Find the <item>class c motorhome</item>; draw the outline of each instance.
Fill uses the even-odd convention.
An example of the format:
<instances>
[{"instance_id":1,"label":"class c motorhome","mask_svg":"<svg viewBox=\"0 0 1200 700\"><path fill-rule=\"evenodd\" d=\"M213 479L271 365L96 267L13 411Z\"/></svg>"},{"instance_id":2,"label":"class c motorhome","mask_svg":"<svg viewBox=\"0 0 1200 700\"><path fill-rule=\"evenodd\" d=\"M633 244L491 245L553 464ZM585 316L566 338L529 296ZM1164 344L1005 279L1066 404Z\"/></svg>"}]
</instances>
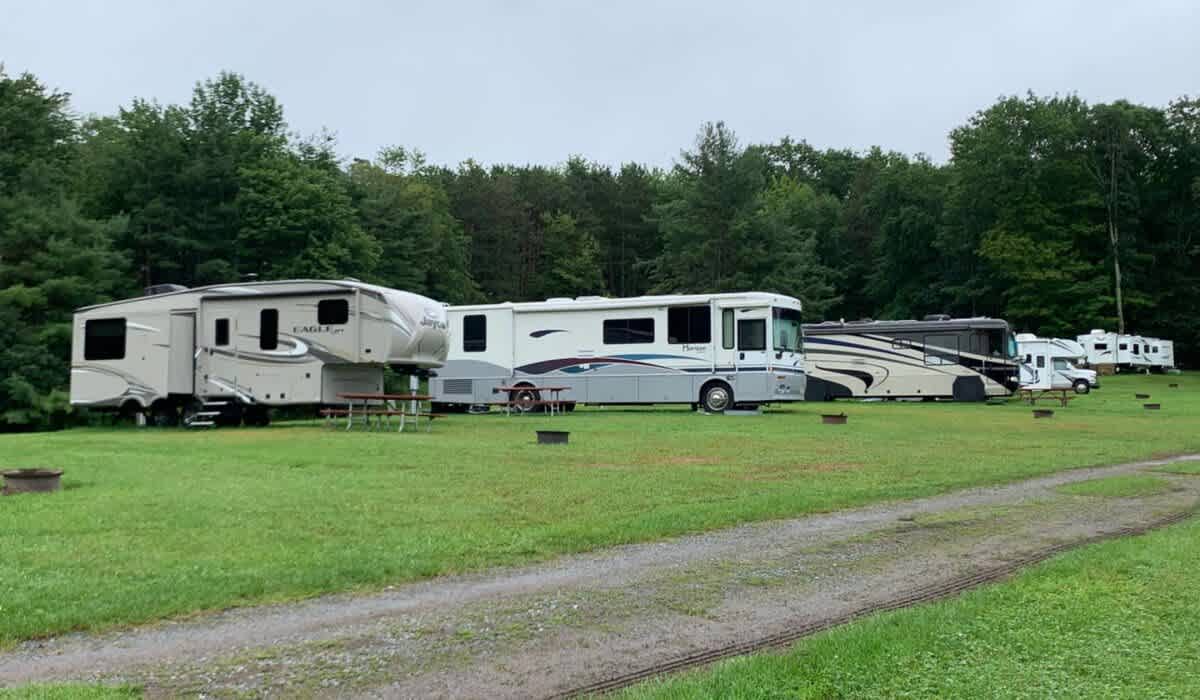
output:
<instances>
[{"instance_id":1,"label":"class c motorhome","mask_svg":"<svg viewBox=\"0 0 1200 700\"><path fill-rule=\"evenodd\" d=\"M803 400L805 384L801 305L795 298L769 293L747 293L648 296L629 298L577 297L533 302L449 307L448 316L453 343L445 365L429 385L437 406L447 411L515 399L496 392L497 386L569 386L561 398L570 404L641 404L674 403L697 404L709 412L720 412L737 405Z\"/></svg>"},{"instance_id":2,"label":"class c motorhome","mask_svg":"<svg viewBox=\"0 0 1200 700\"><path fill-rule=\"evenodd\" d=\"M1085 349L1079 342L1067 339L1049 338L1040 338L1033 334L1017 334L1018 352L1021 358L1021 388L1037 390L1060 389L1073 389L1076 393L1085 394L1099 387L1097 372L1075 366L1085 355Z\"/></svg>"},{"instance_id":3,"label":"class c motorhome","mask_svg":"<svg viewBox=\"0 0 1200 700\"><path fill-rule=\"evenodd\" d=\"M213 420L265 424L269 407L337 403L339 392L381 392L385 366L415 375L442 365L449 347L444 306L424 296L349 280L293 280L216 285L191 289L165 284L150 288L146 296L78 309L74 318L70 396L74 406L146 413L156 425L172 425L181 418L192 424L198 414L217 415ZM204 412L205 404L222 407Z\"/></svg>"}]
</instances>

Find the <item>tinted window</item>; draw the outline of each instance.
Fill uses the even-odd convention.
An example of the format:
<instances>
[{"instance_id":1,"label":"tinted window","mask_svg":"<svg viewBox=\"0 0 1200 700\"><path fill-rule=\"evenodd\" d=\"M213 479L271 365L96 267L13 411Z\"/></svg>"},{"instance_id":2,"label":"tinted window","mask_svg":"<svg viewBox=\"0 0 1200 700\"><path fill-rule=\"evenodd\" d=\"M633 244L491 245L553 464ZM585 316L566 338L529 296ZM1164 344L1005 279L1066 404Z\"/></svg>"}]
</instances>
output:
<instances>
[{"instance_id":1,"label":"tinted window","mask_svg":"<svg viewBox=\"0 0 1200 700\"><path fill-rule=\"evenodd\" d=\"M734 349L734 311L731 309L724 309L722 315L722 347L725 349Z\"/></svg>"},{"instance_id":2,"label":"tinted window","mask_svg":"<svg viewBox=\"0 0 1200 700\"><path fill-rule=\"evenodd\" d=\"M766 349L766 319L746 319L737 321L738 331L738 351L762 351Z\"/></svg>"},{"instance_id":3,"label":"tinted window","mask_svg":"<svg viewBox=\"0 0 1200 700\"><path fill-rule=\"evenodd\" d=\"M1036 364L1038 368L1045 368L1045 356L1038 356Z\"/></svg>"},{"instance_id":4,"label":"tinted window","mask_svg":"<svg viewBox=\"0 0 1200 700\"><path fill-rule=\"evenodd\" d=\"M1135 343L1132 347L1132 353L1136 355L1139 354L1139 346Z\"/></svg>"},{"instance_id":5,"label":"tinted window","mask_svg":"<svg viewBox=\"0 0 1200 700\"><path fill-rule=\"evenodd\" d=\"M104 319L85 321L85 330L84 356L86 360L114 360L123 359L125 355L126 335L126 319Z\"/></svg>"},{"instance_id":6,"label":"tinted window","mask_svg":"<svg viewBox=\"0 0 1200 700\"><path fill-rule=\"evenodd\" d=\"M264 309L260 311L260 349L267 350L273 350L278 348L278 309Z\"/></svg>"},{"instance_id":7,"label":"tinted window","mask_svg":"<svg viewBox=\"0 0 1200 700\"><path fill-rule=\"evenodd\" d=\"M1064 371L1069 369L1068 362L1064 359L1053 359L1053 365L1056 370Z\"/></svg>"},{"instance_id":8,"label":"tinted window","mask_svg":"<svg viewBox=\"0 0 1200 700\"><path fill-rule=\"evenodd\" d=\"M318 324L323 325L340 325L348 322L349 314L349 305L347 299L329 299L318 302Z\"/></svg>"},{"instance_id":9,"label":"tinted window","mask_svg":"<svg viewBox=\"0 0 1200 700\"><path fill-rule=\"evenodd\" d=\"M486 316L482 314L476 315L468 315L463 317L463 352L486 352Z\"/></svg>"},{"instance_id":10,"label":"tinted window","mask_svg":"<svg viewBox=\"0 0 1200 700\"><path fill-rule=\"evenodd\" d=\"M1126 350L1128 349L1128 345L1123 343L1119 345L1119 349L1122 350Z\"/></svg>"},{"instance_id":11,"label":"tinted window","mask_svg":"<svg viewBox=\"0 0 1200 700\"><path fill-rule=\"evenodd\" d=\"M225 346L229 345L229 319L217 319L215 322L214 345L219 346Z\"/></svg>"},{"instance_id":12,"label":"tinted window","mask_svg":"<svg viewBox=\"0 0 1200 700\"><path fill-rule=\"evenodd\" d=\"M654 342L654 318L638 318L636 319L612 319L603 321L603 344L641 344Z\"/></svg>"},{"instance_id":13,"label":"tinted window","mask_svg":"<svg viewBox=\"0 0 1200 700\"><path fill-rule=\"evenodd\" d=\"M1095 350L1107 350L1108 346L1107 347L1107 343L1095 343L1093 347L1094 347Z\"/></svg>"},{"instance_id":14,"label":"tinted window","mask_svg":"<svg viewBox=\"0 0 1200 700\"><path fill-rule=\"evenodd\" d=\"M924 337L925 349L925 365L936 365L957 364L959 360L958 353L958 335L929 335Z\"/></svg>"},{"instance_id":15,"label":"tinted window","mask_svg":"<svg viewBox=\"0 0 1200 700\"><path fill-rule=\"evenodd\" d=\"M1156 353L1160 352L1159 346L1153 346L1152 351L1152 352Z\"/></svg>"},{"instance_id":16,"label":"tinted window","mask_svg":"<svg viewBox=\"0 0 1200 700\"><path fill-rule=\"evenodd\" d=\"M688 343L701 344L711 342L711 311L709 306L676 307L668 309L668 342L674 344L681 344Z\"/></svg>"}]
</instances>

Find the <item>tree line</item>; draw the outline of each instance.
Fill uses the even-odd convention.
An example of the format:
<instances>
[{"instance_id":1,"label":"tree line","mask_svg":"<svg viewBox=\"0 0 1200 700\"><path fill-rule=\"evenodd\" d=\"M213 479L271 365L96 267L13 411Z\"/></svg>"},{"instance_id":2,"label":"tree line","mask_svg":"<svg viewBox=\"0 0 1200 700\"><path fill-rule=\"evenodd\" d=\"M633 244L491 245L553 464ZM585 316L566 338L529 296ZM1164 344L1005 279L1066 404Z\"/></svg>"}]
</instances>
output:
<instances>
[{"instance_id":1,"label":"tree line","mask_svg":"<svg viewBox=\"0 0 1200 700\"><path fill-rule=\"evenodd\" d=\"M800 297L807 319L918 318L928 313L1003 316L1017 329L1067 337L1101 326L1175 339L1182 359L1195 360L1200 342L1200 238L1200 100L1182 97L1161 108L1119 101L1092 105L1075 96L1004 96L951 132L948 163L882 150L818 149L798 139L746 145L723 122L706 123L671 168L602 164L575 156L558 165L431 165L419 150L391 146L370 159L342 160L330 134L300 139L288 131L281 104L263 88L232 72L198 83L188 104L166 105L137 98L111 115L80 117L71 111L68 94L48 88L31 74L9 75L0 66L0 429L43 427L66 421L71 313L79 306L136 295L147 285L170 282L192 286L246 279L354 277L455 303L538 299L557 296L768 290Z\"/></svg>"}]
</instances>

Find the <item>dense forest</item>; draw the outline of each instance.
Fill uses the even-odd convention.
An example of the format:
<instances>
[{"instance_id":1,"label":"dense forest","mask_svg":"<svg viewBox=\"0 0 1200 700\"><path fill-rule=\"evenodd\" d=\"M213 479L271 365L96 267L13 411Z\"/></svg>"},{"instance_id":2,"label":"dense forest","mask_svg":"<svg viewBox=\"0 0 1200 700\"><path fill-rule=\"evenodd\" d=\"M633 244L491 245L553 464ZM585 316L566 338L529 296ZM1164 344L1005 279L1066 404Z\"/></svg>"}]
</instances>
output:
<instances>
[{"instance_id":1,"label":"dense forest","mask_svg":"<svg viewBox=\"0 0 1200 700\"><path fill-rule=\"evenodd\" d=\"M1076 96L1003 97L950 132L951 158L944 164L887 150L820 150L799 139L744 145L723 122L706 123L670 169L596 163L579 156L557 165L431 165L418 150L392 146L371 159L342 160L331 136L303 139L289 133L282 106L270 93L234 72L196 84L189 104L165 105L137 98L113 115L80 117L71 110L68 94L49 89L31 74L8 75L0 67L0 430L61 425L71 414L66 398L71 312L79 306L138 294L147 285L168 282L191 286L244 279L351 276L457 303L597 294L615 295L760 289L802 298L808 319L909 318L935 312L1005 317L1018 330L1070 336L1100 327L1173 338L1182 361L1194 363L1200 343L1200 100L1183 97L1164 107L1087 103Z\"/></svg>"}]
</instances>

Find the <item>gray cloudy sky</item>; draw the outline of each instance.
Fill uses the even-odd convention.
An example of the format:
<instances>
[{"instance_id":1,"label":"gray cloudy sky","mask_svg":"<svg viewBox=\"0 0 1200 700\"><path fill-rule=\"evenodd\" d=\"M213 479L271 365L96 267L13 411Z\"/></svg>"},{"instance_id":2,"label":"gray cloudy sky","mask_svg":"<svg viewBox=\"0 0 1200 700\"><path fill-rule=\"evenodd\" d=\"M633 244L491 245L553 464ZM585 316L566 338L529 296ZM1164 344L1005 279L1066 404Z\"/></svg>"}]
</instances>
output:
<instances>
[{"instance_id":1,"label":"gray cloudy sky","mask_svg":"<svg viewBox=\"0 0 1200 700\"><path fill-rule=\"evenodd\" d=\"M241 72L279 97L292 130L309 135L324 126L335 132L344 155L368 157L387 144L422 148L433 162L453 164L470 156L484 162L555 163L575 153L610 164L630 160L668 166L705 120L725 120L745 142L774 140L787 134L822 147L866 147L872 145L946 158L948 131L1001 94L1075 92L1092 102L1121 98L1160 106L1178 95L1200 92L1200 4L1195 0L943 2L681 2L623 1L424 2L267 0L248 1L40 2L0 0L0 58L10 73L27 70L74 96L74 108L81 113L109 113L138 96L166 103L187 101L193 83L225 69Z\"/></svg>"}]
</instances>

